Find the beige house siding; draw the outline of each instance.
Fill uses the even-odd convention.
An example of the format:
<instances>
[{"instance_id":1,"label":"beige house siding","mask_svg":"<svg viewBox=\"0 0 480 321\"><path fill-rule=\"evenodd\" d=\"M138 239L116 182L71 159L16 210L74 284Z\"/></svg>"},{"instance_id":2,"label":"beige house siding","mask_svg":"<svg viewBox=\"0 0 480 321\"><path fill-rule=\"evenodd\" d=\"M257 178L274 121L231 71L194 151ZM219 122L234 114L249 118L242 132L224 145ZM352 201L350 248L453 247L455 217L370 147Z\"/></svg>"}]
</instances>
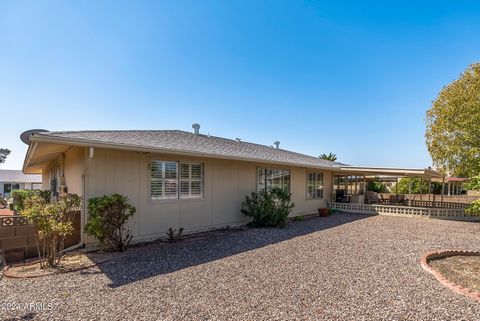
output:
<instances>
[{"instance_id":1,"label":"beige house siding","mask_svg":"<svg viewBox=\"0 0 480 321\"><path fill-rule=\"evenodd\" d=\"M65 152L64 169L63 173L65 178L65 185L68 189L68 193L74 193L83 196L82 177L82 171L85 163L86 155L86 149L78 147L73 147Z\"/></svg>"},{"instance_id":2,"label":"beige house siding","mask_svg":"<svg viewBox=\"0 0 480 321\"><path fill-rule=\"evenodd\" d=\"M60 187L63 186L67 187L69 193L74 193L83 196L82 177L82 171L85 165L86 156L86 148L80 147L72 147L44 166L42 170L42 187L45 191L50 189L51 179L55 177L57 178L57 188L59 193L61 193Z\"/></svg>"},{"instance_id":3,"label":"beige house siding","mask_svg":"<svg viewBox=\"0 0 480 321\"><path fill-rule=\"evenodd\" d=\"M42 189L45 190L49 190L50 188L50 175L52 167L52 163L50 161L49 163L42 167Z\"/></svg>"},{"instance_id":4,"label":"beige house siding","mask_svg":"<svg viewBox=\"0 0 480 321\"><path fill-rule=\"evenodd\" d=\"M291 169L291 188L292 198L296 205L290 216L295 216L315 213L319 207L325 206L325 199L306 200L307 173L311 170L300 167L293 167L240 161L161 154L151 154L139 152L95 148L92 158L88 159L88 148L72 147L65 154L65 168L64 172L65 182L69 192L83 195L82 173L85 169L85 199L107 194L118 193L127 196L132 204L137 210L132 223L135 240L163 237L170 227L176 229L183 227L186 233L246 224L249 220L239 211L246 195L257 190L257 167ZM150 196L150 179L149 162L155 159L177 161L199 162L204 164L204 196L199 199L180 199L151 201ZM324 197L331 196L331 171L312 170L324 173ZM44 183L48 184L52 165L43 173ZM87 244L96 242L93 238L86 237ZM57 166L63 163L57 159Z\"/></svg>"}]
</instances>

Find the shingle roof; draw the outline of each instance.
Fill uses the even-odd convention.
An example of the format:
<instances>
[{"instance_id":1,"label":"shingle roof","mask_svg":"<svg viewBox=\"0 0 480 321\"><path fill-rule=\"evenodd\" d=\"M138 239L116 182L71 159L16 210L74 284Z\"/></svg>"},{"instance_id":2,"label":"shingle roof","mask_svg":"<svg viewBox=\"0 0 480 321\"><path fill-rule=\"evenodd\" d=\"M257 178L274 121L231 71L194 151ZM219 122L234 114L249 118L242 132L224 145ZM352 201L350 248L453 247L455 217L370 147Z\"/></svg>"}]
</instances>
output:
<instances>
[{"instance_id":1,"label":"shingle roof","mask_svg":"<svg viewBox=\"0 0 480 321\"><path fill-rule=\"evenodd\" d=\"M42 181L42 177L41 175L29 174L23 174L21 170L0 170L0 182L19 183L41 183Z\"/></svg>"},{"instance_id":2,"label":"shingle roof","mask_svg":"<svg viewBox=\"0 0 480 321\"><path fill-rule=\"evenodd\" d=\"M135 148L153 150L188 153L206 156L224 158L233 158L235 159L275 163L309 167L330 168L337 167L344 164L333 162L315 157L281 149L277 149L269 146L200 134L195 134L188 132L177 130L114 130L110 131L65 131L38 133L33 136L36 137L51 138L57 140L63 139L83 143L87 146L89 142L93 143L124 146Z\"/></svg>"}]
</instances>

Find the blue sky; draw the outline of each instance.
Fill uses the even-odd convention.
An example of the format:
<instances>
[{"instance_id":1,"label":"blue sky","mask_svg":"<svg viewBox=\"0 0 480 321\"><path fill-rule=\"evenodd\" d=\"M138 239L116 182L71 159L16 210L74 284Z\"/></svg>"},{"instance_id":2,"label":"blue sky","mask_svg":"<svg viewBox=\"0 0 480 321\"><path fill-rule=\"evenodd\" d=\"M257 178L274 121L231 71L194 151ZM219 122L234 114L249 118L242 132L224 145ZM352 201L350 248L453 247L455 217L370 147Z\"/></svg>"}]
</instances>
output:
<instances>
[{"instance_id":1,"label":"blue sky","mask_svg":"<svg viewBox=\"0 0 480 321\"><path fill-rule=\"evenodd\" d=\"M181 129L190 131L192 122L201 123L201 132L271 145L274 140L281 140L281 147L316 156L324 152L336 153L342 162L358 165L424 167L432 164L424 143L425 112L442 87L456 78L469 64L480 60L480 3L475 1L255 1L19 1L0 1L0 114L2 118L0 146L11 149L12 153L2 168L20 168L27 148L18 138L22 131L33 128L53 130L110 129Z\"/></svg>"}]
</instances>

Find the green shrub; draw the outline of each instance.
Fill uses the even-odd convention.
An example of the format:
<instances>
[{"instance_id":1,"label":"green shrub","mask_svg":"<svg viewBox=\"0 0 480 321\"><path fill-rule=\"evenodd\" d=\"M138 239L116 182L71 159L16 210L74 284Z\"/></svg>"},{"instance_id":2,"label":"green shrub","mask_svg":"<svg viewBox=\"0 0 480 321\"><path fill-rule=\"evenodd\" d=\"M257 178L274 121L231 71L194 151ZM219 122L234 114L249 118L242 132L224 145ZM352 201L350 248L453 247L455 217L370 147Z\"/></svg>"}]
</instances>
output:
<instances>
[{"instance_id":1,"label":"green shrub","mask_svg":"<svg viewBox=\"0 0 480 321\"><path fill-rule=\"evenodd\" d=\"M136 209L128 203L128 198L122 195L115 194L88 199L88 204L89 218L85 228L86 233L95 237L99 240L103 248L112 248L119 251L125 250L128 246L133 236L131 231L127 225L129 218L134 215Z\"/></svg>"},{"instance_id":2,"label":"green shrub","mask_svg":"<svg viewBox=\"0 0 480 321\"><path fill-rule=\"evenodd\" d=\"M81 203L81 198L75 194L69 194L63 197L57 202L52 203L38 193L28 193L22 204L23 209L19 213L27 218L28 222L33 225L35 234L37 241L37 246L41 267L54 267L59 264L63 255L64 243L65 238L73 232L73 219L80 207Z\"/></svg>"},{"instance_id":3,"label":"green shrub","mask_svg":"<svg viewBox=\"0 0 480 321\"><path fill-rule=\"evenodd\" d=\"M410 192L413 194L425 194L429 192L429 184L428 180L415 177L404 177L399 180L398 183L394 184L390 189L390 193L408 194ZM437 182L432 182L431 185L430 192L434 194L440 194L442 190L442 184Z\"/></svg>"},{"instance_id":4,"label":"green shrub","mask_svg":"<svg viewBox=\"0 0 480 321\"><path fill-rule=\"evenodd\" d=\"M465 210L466 213L472 215L480 215L480 199L478 199L469 204L469 205Z\"/></svg>"},{"instance_id":5,"label":"green shrub","mask_svg":"<svg viewBox=\"0 0 480 321\"><path fill-rule=\"evenodd\" d=\"M366 186L367 191L377 192L378 193L388 193L388 189L387 188L383 183L379 182L368 182Z\"/></svg>"},{"instance_id":6,"label":"green shrub","mask_svg":"<svg viewBox=\"0 0 480 321\"><path fill-rule=\"evenodd\" d=\"M471 177L465 184L465 189L468 190L480 190L480 175L476 175L478 176Z\"/></svg>"},{"instance_id":7,"label":"green shrub","mask_svg":"<svg viewBox=\"0 0 480 321\"><path fill-rule=\"evenodd\" d=\"M40 197L41 198L46 202L44 203L50 203L51 195L51 191L47 190L14 190L11 192L11 196L13 199L13 209L19 212L23 210L24 210L24 204L26 199L31 197L35 195Z\"/></svg>"},{"instance_id":8,"label":"green shrub","mask_svg":"<svg viewBox=\"0 0 480 321\"><path fill-rule=\"evenodd\" d=\"M282 227L286 224L288 215L295 204L291 200L291 193L279 188L275 188L270 190L266 190L246 196L246 200L243 202L241 212L250 218L250 226L255 227Z\"/></svg>"}]
</instances>

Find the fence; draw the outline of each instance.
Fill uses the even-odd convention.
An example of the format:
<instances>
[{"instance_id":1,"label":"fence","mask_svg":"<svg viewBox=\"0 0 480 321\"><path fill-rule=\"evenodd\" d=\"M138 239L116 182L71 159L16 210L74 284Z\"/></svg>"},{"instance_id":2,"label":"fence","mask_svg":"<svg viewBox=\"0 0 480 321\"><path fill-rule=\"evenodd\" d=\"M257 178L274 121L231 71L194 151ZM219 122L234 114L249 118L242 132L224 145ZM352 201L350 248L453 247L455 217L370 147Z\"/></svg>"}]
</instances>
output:
<instances>
[{"instance_id":1,"label":"fence","mask_svg":"<svg viewBox=\"0 0 480 321\"><path fill-rule=\"evenodd\" d=\"M406 199L400 202L394 199L379 199L377 203L384 205L395 205L417 207L441 208L458 209L465 209L470 204L466 203L446 202L435 201L421 200Z\"/></svg>"},{"instance_id":2,"label":"fence","mask_svg":"<svg viewBox=\"0 0 480 321\"><path fill-rule=\"evenodd\" d=\"M4 216L0 216L0 227L11 227L28 225L28 223L25 217L18 215L8 215Z\"/></svg>"},{"instance_id":3,"label":"fence","mask_svg":"<svg viewBox=\"0 0 480 321\"><path fill-rule=\"evenodd\" d=\"M480 198L480 193L476 194L468 194L456 195L443 195L443 202L464 203L468 204ZM438 194L403 194L405 198L415 200L421 200L440 201L442 200L442 196ZM378 196L380 198L389 199L391 195L395 195L396 194L383 193L379 193Z\"/></svg>"},{"instance_id":4,"label":"fence","mask_svg":"<svg viewBox=\"0 0 480 321\"><path fill-rule=\"evenodd\" d=\"M458 208L443 208L421 207L415 207L392 205L362 204L328 202L327 206L331 209L335 209L344 212L377 215L399 216L404 217L430 218L467 221L480 221L480 216L473 216L465 213L464 209Z\"/></svg>"},{"instance_id":5,"label":"fence","mask_svg":"<svg viewBox=\"0 0 480 321\"><path fill-rule=\"evenodd\" d=\"M25 217L18 215L8 215L6 216L0 216L0 250L4 251L5 258L7 262L13 262L36 256L37 254L37 244L34 233L33 227L29 225ZM77 244L80 240L80 214L79 210L74 217L73 224L74 230L72 234L66 237L65 242L65 248Z\"/></svg>"}]
</instances>

